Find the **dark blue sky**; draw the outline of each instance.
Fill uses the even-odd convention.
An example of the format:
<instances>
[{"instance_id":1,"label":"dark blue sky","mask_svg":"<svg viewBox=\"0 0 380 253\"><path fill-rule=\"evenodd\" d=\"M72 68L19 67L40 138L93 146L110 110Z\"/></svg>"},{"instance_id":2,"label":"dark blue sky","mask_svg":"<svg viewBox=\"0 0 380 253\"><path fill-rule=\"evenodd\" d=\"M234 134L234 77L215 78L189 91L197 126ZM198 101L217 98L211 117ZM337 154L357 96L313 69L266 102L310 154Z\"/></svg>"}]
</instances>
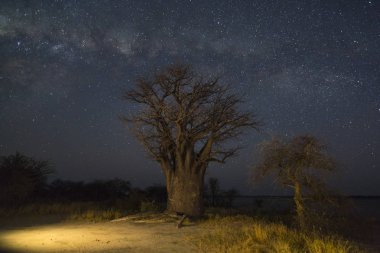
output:
<instances>
[{"instance_id":1,"label":"dark blue sky","mask_svg":"<svg viewBox=\"0 0 380 253\"><path fill-rule=\"evenodd\" d=\"M272 194L281 192L269 182L252 187L247 185L249 169L257 159L256 144L274 135L287 136L308 133L315 135L327 143L339 163L339 171L332 177L331 184L347 194L380 194L380 65L380 2L374 1L128 1L3 1L0 5L0 155L7 155L18 151L37 158L50 160L55 165L56 177L75 180L107 179L117 177L130 180L135 187L164 182L158 165L148 159L142 148L117 118L135 109L120 99L122 92L131 88L136 77L175 62L190 64L202 74L221 74L223 82L231 84L237 92L244 95L247 107L255 111L265 124L261 132L249 132L239 141L245 148L224 166L211 166L206 175L220 178L222 188L233 187L250 194Z\"/></svg>"}]
</instances>

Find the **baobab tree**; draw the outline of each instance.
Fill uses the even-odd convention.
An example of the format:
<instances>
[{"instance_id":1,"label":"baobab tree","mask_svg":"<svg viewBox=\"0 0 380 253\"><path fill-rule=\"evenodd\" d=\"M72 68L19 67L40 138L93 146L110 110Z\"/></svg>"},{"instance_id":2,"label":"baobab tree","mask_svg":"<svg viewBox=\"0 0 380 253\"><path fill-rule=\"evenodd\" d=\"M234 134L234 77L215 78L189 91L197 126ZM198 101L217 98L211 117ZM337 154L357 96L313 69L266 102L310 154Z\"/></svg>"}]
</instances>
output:
<instances>
[{"instance_id":1,"label":"baobab tree","mask_svg":"<svg viewBox=\"0 0 380 253\"><path fill-rule=\"evenodd\" d=\"M243 112L238 109L242 101L239 97L233 94L228 86L220 84L219 78L211 78L206 80L187 66L173 65L149 78L141 78L136 81L135 87L124 94L125 99L138 105L139 110L131 111L130 115L122 118L125 122L130 124L137 137L154 160L158 162L165 177L168 196L167 210L174 212L181 213L191 216L200 216L203 212L203 189L205 172L210 162L223 163L237 152L238 148L226 142L239 136L244 128L258 128L258 123L251 111Z\"/></svg>"},{"instance_id":2,"label":"baobab tree","mask_svg":"<svg viewBox=\"0 0 380 253\"><path fill-rule=\"evenodd\" d=\"M322 145L315 137L308 135L303 135L295 137L289 141L284 141L280 139L275 139L261 144L261 151L262 159L260 163L254 167L256 179L272 173L276 181L281 185L293 189L294 193L293 199L295 204L298 224L301 228L305 228L306 224L306 214L305 205L306 200L326 200L330 197L326 195L327 191L323 181L320 176L320 172L325 171L332 171L334 168L334 160L326 153L326 146Z\"/></svg>"}]
</instances>

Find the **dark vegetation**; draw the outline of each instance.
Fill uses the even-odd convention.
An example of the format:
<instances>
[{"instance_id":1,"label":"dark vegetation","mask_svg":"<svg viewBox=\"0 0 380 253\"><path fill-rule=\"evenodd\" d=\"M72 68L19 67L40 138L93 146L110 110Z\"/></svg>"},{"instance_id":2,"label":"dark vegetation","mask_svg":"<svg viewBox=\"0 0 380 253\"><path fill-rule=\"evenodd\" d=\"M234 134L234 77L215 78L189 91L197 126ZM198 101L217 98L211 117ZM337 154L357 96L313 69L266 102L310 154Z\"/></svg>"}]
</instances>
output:
<instances>
[{"instance_id":1,"label":"dark vegetation","mask_svg":"<svg viewBox=\"0 0 380 253\"><path fill-rule=\"evenodd\" d=\"M48 183L47 176L53 172L47 161L39 161L18 153L14 155L2 157L0 167L1 179L7 178L9 181L4 180L0 186L0 192L12 192L12 194L1 194L0 217L41 216L59 216L59 219L98 221L115 219L129 214L145 212L161 212L166 209L167 195L166 186L156 185L141 189L132 187L128 181L117 179L87 182L79 182L56 180ZM268 202L283 200L288 197L269 198L264 196L251 199L253 204L246 208L235 205L234 201L244 198L234 189L222 190L217 178L209 178L204 187L203 203L206 208L205 220L201 223L214 228L217 234L203 235L193 241L206 251L216 252L223 247L237 247L252 240L262 244L270 244L270 247L278 247L271 242L270 236L277 235L282 236L283 231L287 231L293 236L291 241L288 237L276 238L284 244L293 244L292 240L305 247L310 244L323 249L327 247L348 248L358 249L357 246L339 239L333 239L325 235L339 235L356 240L365 241L369 236L363 232L368 231L369 227L357 226L363 223L362 217L354 216L350 212L346 212L343 205L335 205L334 208L329 208L323 204L319 206L319 219L307 217L304 221L311 226L305 226L300 233L296 232L298 220L294 223L292 217L297 217L297 204L292 208L280 211L275 207L271 209L266 208ZM246 229L233 229L235 222L241 222ZM213 239L218 240L222 239L229 244L215 244ZM305 212L311 212L311 208L304 208ZM228 236L231 232L236 233L235 237ZM251 246L244 246L248 253ZM352 236L361 231L360 236ZM265 234L265 238L260 238L261 234ZM343 252L356 252L348 250ZM305 198L305 202L311 202ZM289 246L291 252L293 246ZM311 232L313 236L309 237Z\"/></svg>"},{"instance_id":2,"label":"dark vegetation","mask_svg":"<svg viewBox=\"0 0 380 253\"><path fill-rule=\"evenodd\" d=\"M1 188L0 195L0 205L18 205L28 200L33 201L45 194L47 185L46 183L47 177L52 171L48 162L46 161L39 161L18 153L14 155L5 156L0 158L0 184Z\"/></svg>"},{"instance_id":3,"label":"dark vegetation","mask_svg":"<svg viewBox=\"0 0 380 253\"><path fill-rule=\"evenodd\" d=\"M0 208L31 212L36 211L43 214L44 207L47 213L64 211L70 212L70 205L77 212L76 208L86 212L86 206L90 209L96 208L105 210L115 208L124 214L141 211L161 211L165 210L167 201L167 194L166 187L161 185L156 185L150 186L144 189L133 188L129 182L121 179L101 180L97 180L90 182L62 180L58 179L48 183L48 175L54 173L48 161L40 161L16 152L17 154L1 157L0 168L0 173L2 181L0 185L1 198L0 201ZM206 186L204 194L204 201L206 206L211 207L232 207L232 203L237 194L236 190L221 191L217 178L210 178L208 186Z\"/></svg>"},{"instance_id":4,"label":"dark vegetation","mask_svg":"<svg viewBox=\"0 0 380 253\"><path fill-rule=\"evenodd\" d=\"M152 186L142 190L136 188L132 188L129 182L121 179L103 180L98 180L90 182L73 181L65 180L54 180L48 184L47 178L53 171L51 167L47 161L40 161L24 155L17 153L15 155L3 156L0 162L0 200L1 216L17 215L24 214L58 214L73 218L92 220L110 219L119 217L128 213L135 212L142 210L161 210L164 202L166 202L166 192L165 187L159 186Z\"/></svg>"}]
</instances>

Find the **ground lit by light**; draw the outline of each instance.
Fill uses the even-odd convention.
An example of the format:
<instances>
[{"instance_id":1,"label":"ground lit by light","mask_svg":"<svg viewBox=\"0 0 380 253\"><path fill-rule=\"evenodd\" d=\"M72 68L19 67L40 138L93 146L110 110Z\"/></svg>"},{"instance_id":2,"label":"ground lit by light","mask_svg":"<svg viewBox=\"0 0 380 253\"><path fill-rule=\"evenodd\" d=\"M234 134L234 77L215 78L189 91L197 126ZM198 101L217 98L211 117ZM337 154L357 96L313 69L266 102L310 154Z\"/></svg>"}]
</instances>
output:
<instances>
[{"instance_id":1,"label":"ground lit by light","mask_svg":"<svg viewBox=\"0 0 380 253\"><path fill-rule=\"evenodd\" d=\"M3 250L26 252L98 252L114 250L117 252L147 252L155 248L158 252L167 252L172 246L181 247L182 240L181 235L172 224L158 225L160 226L150 225L134 225L123 223L111 223L86 224L60 224L3 231L0 234L0 244Z\"/></svg>"},{"instance_id":2,"label":"ground lit by light","mask_svg":"<svg viewBox=\"0 0 380 253\"><path fill-rule=\"evenodd\" d=\"M38 252L64 250L80 250L93 249L97 247L102 248L107 248L112 249L116 245L118 249L121 246L126 246L128 237L133 237L140 236L135 234L131 235L127 235L124 233L120 233L117 228L105 227L104 229L100 229L95 226L83 225L79 227L70 226L66 227L50 225L51 226L38 227L20 230L6 232L0 235L0 239L3 247L16 250L32 250Z\"/></svg>"}]
</instances>

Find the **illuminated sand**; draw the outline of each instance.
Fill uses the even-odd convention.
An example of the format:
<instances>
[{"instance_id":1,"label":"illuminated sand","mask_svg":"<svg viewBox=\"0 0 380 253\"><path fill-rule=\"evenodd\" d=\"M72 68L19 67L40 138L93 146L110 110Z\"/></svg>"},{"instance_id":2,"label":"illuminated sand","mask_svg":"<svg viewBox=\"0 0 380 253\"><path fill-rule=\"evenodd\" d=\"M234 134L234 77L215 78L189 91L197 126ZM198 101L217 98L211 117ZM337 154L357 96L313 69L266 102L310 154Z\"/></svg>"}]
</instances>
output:
<instances>
[{"instance_id":1,"label":"illuminated sand","mask_svg":"<svg viewBox=\"0 0 380 253\"><path fill-rule=\"evenodd\" d=\"M185 252L196 252L189 242L186 237L197 232L197 228L192 226L184 227L180 229L176 228L174 223L157 223L153 222L147 223L139 223L122 220L112 222L106 222L91 224L69 224L65 223L34 227L4 230L0 231L0 247L3 252L86 252Z\"/></svg>"}]
</instances>

